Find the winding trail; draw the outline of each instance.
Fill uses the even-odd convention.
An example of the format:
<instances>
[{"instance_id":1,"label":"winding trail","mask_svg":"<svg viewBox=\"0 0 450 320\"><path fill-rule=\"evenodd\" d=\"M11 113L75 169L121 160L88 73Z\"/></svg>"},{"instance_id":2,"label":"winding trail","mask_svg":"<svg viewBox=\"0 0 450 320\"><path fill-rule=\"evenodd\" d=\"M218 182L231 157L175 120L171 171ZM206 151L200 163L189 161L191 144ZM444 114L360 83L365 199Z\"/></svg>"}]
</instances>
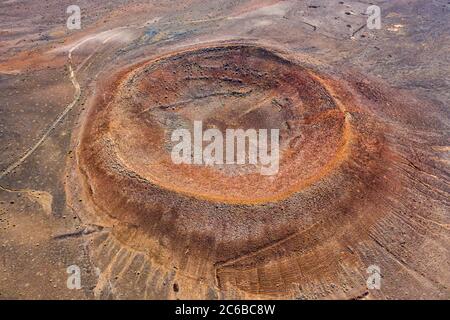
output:
<instances>
[{"instance_id":1,"label":"winding trail","mask_svg":"<svg viewBox=\"0 0 450 320\"><path fill-rule=\"evenodd\" d=\"M72 53L82 45L92 40L101 40L104 45L111 39L118 35L115 31L122 29L128 29L133 27L120 27L104 31L80 41L70 48L68 52L68 59L69 77L75 89L74 98L64 109L47 129L39 140L32 146L17 160L0 173L0 179L7 175L24 162L29 156L33 154L52 132L63 119L73 108L80 99L82 91L79 83L77 80L72 61ZM86 63L92 56L91 54L82 64ZM106 39L101 39L104 35L108 35ZM109 33L114 33L110 36Z\"/></svg>"},{"instance_id":2,"label":"winding trail","mask_svg":"<svg viewBox=\"0 0 450 320\"><path fill-rule=\"evenodd\" d=\"M9 174L13 170L20 165L42 144L55 128L59 124L69 111L71 111L80 98L81 96L81 89L72 66L72 57L71 55L74 49L75 49L82 43L79 43L70 50L68 57L69 61L68 65L70 74L70 78L75 90L74 98L65 108L59 115L38 141L31 147L27 150L23 156L9 166L2 172L0 174L0 179Z\"/></svg>"},{"instance_id":3,"label":"winding trail","mask_svg":"<svg viewBox=\"0 0 450 320\"><path fill-rule=\"evenodd\" d=\"M68 60L69 76L72 83L75 89L74 98L64 109L53 122L44 133L40 139L32 146L17 160L0 173L0 179L12 172L16 168L24 162L27 158L33 154L52 132L56 127L63 119L73 108L79 100L81 96L81 88L79 83L77 80L72 61L72 53L82 45L92 40L97 40L104 34L119 29L128 28L126 27L121 27L114 29L105 31L95 35L82 40L69 49L68 56ZM114 34L103 41L103 45L109 40L118 34ZM92 55L88 57L89 59ZM82 62L85 63L86 61Z\"/></svg>"}]
</instances>

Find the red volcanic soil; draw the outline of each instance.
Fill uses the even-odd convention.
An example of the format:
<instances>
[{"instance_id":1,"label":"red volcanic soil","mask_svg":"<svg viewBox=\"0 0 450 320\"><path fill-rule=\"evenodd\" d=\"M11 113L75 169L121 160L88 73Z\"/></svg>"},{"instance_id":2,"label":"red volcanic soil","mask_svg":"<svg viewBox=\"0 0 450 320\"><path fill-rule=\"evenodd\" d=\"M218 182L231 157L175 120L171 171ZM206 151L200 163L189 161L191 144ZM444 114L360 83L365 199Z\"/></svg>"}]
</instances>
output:
<instances>
[{"instance_id":1,"label":"red volcanic soil","mask_svg":"<svg viewBox=\"0 0 450 320\"><path fill-rule=\"evenodd\" d=\"M0 298L64 299L450 299L449 140L448 30L447 1L383 1L381 30L367 29L367 5L357 1L315 1L313 6L305 1L184 1L180 2L116 1L89 1L81 4L82 30L67 30L64 2L54 0L42 4L35 1L7 1L0 3L0 54L0 271ZM180 128L192 130L195 121L201 121L205 129L280 129L280 165L276 175L261 175L261 164L177 165L171 159L171 133ZM80 267L82 288L76 290L67 288L68 266ZM373 266L380 270L381 286L377 289L366 285Z\"/></svg>"},{"instance_id":2,"label":"red volcanic soil","mask_svg":"<svg viewBox=\"0 0 450 320\"><path fill-rule=\"evenodd\" d=\"M334 284L319 291L341 297L364 292L364 284L356 286L347 270L363 269L379 231L384 236L376 242L388 257L402 253L402 235L398 228L403 220L401 208L408 208L409 224L424 219L412 213L425 209L416 199L424 196L423 186L409 172L419 166L410 160L415 155L410 151L418 139L436 139L423 136L420 129L442 126L435 109L432 116L420 117L417 112L424 104L396 94L379 84L351 75L330 74L301 56L256 44L232 42L203 45L167 54L132 66L118 73L92 102L77 141L77 164L69 182L84 186L84 193L76 192L74 197L83 199L81 211L104 220L106 226L117 229L117 239L136 250L147 252L153 266L165 267L169 264L181 274L178 285L184 287L196 282L207 284L225 296L240 297L293 297L302 286L304 297L316 297L316 282L329 281ZM195 120L215 128L280 128L280 170L275 176L263 176L251 168L246 171L235 165L194 166L173 164L170 157L170 135L175 128L191 128ZM439 171L435 171L433 160L420 164L436 178L429 182L436 191L443 187ZM424 244L417 235L414 240L409 250L418 251ZM431 157L433 153L424 144L421 152ZM433 197L437 201L444 200L438 190ZM351 291L344 284L353 283Z\"/></svg>"},{"instance_id":3,"label":"red volcanic soil","mask_svg":"<svg viewBox=\"0 0 450 320\"><path fill-rule=\"evenodd\" d=\"M83 141L86 145L80 152L86 153L89 158L106 152L109 158L113 152L117 165L162 188L203 199L228 203L250 204L282 200L326 175L341 161L349 146L350 129L345 119L346 110L340 101L336 101L322 84L320 78L306 69L263 48L247 45L233 44L183 52L157 59L137 68L128 74L110 100L101 102L105 109L95 109L89 119ZM170 138L173 130L180 128L193 128L193 121L202 121L205 128L217 128L224 133L226 128L247 129L254 128L281 129L280 138L282 158L279 171L276 177L261 175L259 168L243 168L237 165L211 166L174 165L170 155L172 148Z\"/></svg>"}]
</instances>

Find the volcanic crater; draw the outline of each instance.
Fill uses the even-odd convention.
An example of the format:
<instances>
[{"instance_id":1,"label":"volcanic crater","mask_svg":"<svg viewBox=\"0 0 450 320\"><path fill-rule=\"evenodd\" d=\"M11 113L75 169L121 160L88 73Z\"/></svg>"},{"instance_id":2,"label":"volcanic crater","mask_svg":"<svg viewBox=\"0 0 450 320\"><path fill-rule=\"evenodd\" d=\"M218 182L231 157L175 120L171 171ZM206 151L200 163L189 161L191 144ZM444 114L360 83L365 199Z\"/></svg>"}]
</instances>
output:
<instances>
[{"instance_id":1,"label":"volcanic crater","mask_svg":"<svg viewBox=\"0 0 450 320\"><path fill-rule=\"evenodd\" d=\"M337 296L358 295L365 291L362 273L352 278L348 270L364 270L374 233L386 219L392 219L399 199L404 199L403 206L414 198L417 182L405 171L391 170L407 161L409 149L402 147L411 143L415 134L408 120L412 120L420 102L400 95L395 97L386 86L356 74L339 73L304 56L268 45L234 41L203 44L182 49L145 60L118 71L91 101L90 106L82 118L83 124L75 140L77 147L76 160L70 167L68 186L69 200L87 221L112 228L117 240L131 250L143 251L153 266L174 268L180 276L176 286L204 285L226 297L284 297L295 294L301 286L303 294L314 294L317 282L333 279L338 285L323 290ZM170 156L172 131L178 128L192 129L193 121L202 121L206 128L251 128L280 129L280 166L277 175L264 176L250 166L173 164ZM439 119L431 116L422 118L420 125L439 126ZM422 245L419 240L411 246ZM393 230L387 233L395 237Z\"/></svg>"},{"instance_id":2,"label":"volcanic crater","mask_svg":"<svg viewBox=\"0 0 450 320\"><path fill-rule=\"evenodd\" d=\"M68 2L57 0L1 1L0 94L0 299L450 299L450 149L448 0L442 0L342 1L292 1L288 0L190 1L79 1L81 29L68 28L74 16L67 11ZM178 129L192 130L200 120L204 130L249 129L279 129L280 154L277 174L261 175L264 164L176 164L171 160L172 134ZM381 28L372 29L368 9L380 6Z\"/></svg>"}]
</instances>

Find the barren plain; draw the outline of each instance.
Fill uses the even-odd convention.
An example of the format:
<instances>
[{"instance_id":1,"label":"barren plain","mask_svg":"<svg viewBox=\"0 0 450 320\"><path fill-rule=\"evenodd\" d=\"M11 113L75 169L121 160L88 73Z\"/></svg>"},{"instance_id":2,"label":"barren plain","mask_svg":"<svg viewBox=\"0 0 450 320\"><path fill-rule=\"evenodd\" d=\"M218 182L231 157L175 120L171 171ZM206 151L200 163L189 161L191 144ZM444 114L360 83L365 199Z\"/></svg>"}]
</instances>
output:
<instances>
[{"instance_id":1,"label":"barren plain","mask_svg":"<svg viewBox=\"0 0 450 320\"><path fill-rule=\"evenodd\" d=\"M258 0L216 1L123 1L9 0L0 2L0 299L450 299L450 220L449 199L450 5L447 0L297 1ZM170 132L179 127L190 128L195 120L213 128L278 128L280 132L280 159L278 175L262 176L253 167L176 165L170 160ZM368 29L366 8L374 4L381 8L381 29ZM81 28L70 30L66 24L70 4L81 8ZM79 266L81 288L69 288L67 267ZM381 279L380 288L367 287L370 266L378 268Z\"/></svg>"}]
</instances>

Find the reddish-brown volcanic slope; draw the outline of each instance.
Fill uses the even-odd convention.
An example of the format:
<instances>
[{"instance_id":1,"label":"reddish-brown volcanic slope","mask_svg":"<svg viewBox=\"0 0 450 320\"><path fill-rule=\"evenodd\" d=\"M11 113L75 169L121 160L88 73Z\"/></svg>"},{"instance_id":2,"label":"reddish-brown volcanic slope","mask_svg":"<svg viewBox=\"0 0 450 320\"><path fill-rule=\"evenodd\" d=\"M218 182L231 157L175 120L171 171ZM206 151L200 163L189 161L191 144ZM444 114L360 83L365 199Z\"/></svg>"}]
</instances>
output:
<instances>
[{"instance_id":1,"label":"reddish-brown volcanic slope","mask_svg":"<svg viewBox=\"0 0 450 320\"><path fill-rule=\"evenodd\" d=\"M264 49L241 45L231 45L184 52L153 61L132 71L120 85L114 99L107 101L108 107L95 112L84 139L88 147L82 151L97 157L105 152L104 162L114 152L114 162L123 168L165 189L203 199L231 203L259 203L283 199L325 175L340 161L347 149L350 132L345 120L345 109L339 101L335 101L316 75L297 65L281 58ZM172 131L176 129L187 128L193 132L193 121L203 121L204 130L215 127L224 133L227 128L240 129L280 129L282 159L277 177L261 175L260 170L256 165L195 166L174 164L170 156Z\"/></svg>"},{"instance_id":2,"label":"reddish-brown volcanic slope","mask_svg":"<svg viewBox=\"0 0 450 320\"><path fill-rule=\"evenodd\" d=\"M436 167L435 152L430 146L440 144L440 136L423 130L443 127L438 118L439 110L422 102L395 94L380 84L352 75L332 74L301 56L254 44L233 42L209 44L181 50L134 65L118 73L92 102L77 143L78 170L74 168L77 183L86 187L77 196L85 200L81 209L113 228L119 241L135 250L147 252L148 259L159 268L174 268L182 275L177 285L190 287L195 283L205 283L227 297L292 297L301 292L305 297L366 295L365 275L354 272L372 264L385 264L369 259L375 250L381 250L383 258L401 266L412 258L419 272L413 280L421 283L430 281L439 286L449 280L429 271L430 264L412 255L427 245L441 251L439 242L430 241L420 236L429 228L448 230L448 225L437 224L432 226L423 223L446 211L446 183L442 171ZM194 120L202 120L208 128L281 128L280 172L273 176L262 176L252 168L244 171L238 166L174 165L170 158L170 134L179 127L191 128ZM202 297L201 293L186 293L185 297ZM430 116L417 113L424 108L430 111Z\"/></svg>"},{"instance_id":3,"label":"reddish-brown volcanic slope","mask_svg":"<svg viewBox=\"0 0 450 320\"><path fill-rule=\"evenodd\" d=\"M256 0L112 1L92 0L80 2L82 29L70 30L66 27L68 1L1 1L0 6L0 268L0 298L93 299L230 299L234 298L305 299L450 299L449 120L449 25L447 0L407 0L373 1L382 11L382 29L367 28L367 2L352 0L336 1ZM191 129L195 120L201 120L206 128L280 129L280 165L278 175L261 176L260 165L175 165L170 158L172 130L182 128ZM80 266L82 289L70 290L67 286L67 266ZM367 288L368 266L380 267L381 289Z\"/></svg>"}]
</instances>

